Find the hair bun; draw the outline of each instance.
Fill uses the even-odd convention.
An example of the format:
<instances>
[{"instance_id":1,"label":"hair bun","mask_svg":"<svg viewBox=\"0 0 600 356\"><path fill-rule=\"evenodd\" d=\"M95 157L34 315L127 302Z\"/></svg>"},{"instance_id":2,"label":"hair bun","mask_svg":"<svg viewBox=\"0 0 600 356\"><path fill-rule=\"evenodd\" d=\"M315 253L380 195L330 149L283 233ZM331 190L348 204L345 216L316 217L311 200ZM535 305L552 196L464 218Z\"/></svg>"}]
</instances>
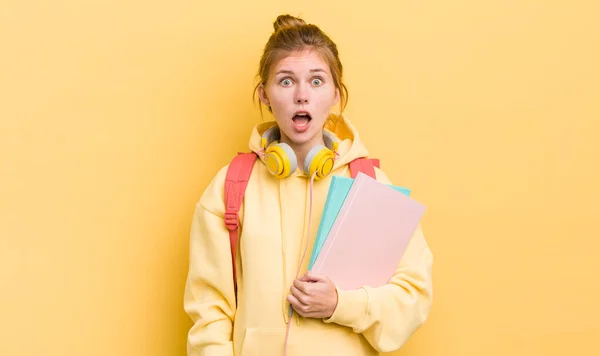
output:
<instances>
[{"instance_id":1,"label":"hair bun","mask_svg":"<svg viewBox=\"0 0 600 356\"><path fill-rule=\"evenodd\" d=\"M273 25L275 31L281 30L285 28L294 27L305 25L307 25L305 21L299 18L291 16L291 15L286 14L284 15L279 15L275 21Z\"/></svg>"}]
</instances>

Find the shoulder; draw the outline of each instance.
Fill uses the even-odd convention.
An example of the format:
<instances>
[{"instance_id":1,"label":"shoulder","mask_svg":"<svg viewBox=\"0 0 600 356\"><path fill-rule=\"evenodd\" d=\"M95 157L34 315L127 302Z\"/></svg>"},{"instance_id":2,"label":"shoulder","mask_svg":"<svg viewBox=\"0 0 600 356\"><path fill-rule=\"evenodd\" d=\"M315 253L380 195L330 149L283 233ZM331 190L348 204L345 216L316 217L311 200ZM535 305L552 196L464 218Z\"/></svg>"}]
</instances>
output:
<instances>
[{"instance_id":1,"label":"shoulder","mask_svg":"<svg viewBox=\"0 0 600 356\"><path fill-rule=\"evenodd\" d=\"M231 157L230 162L220 168L212 178L203 193L198 203L202 205L208 210L219 215L224 214L225 208L225 189L228 174L231 174L233 178L235 178L245 174L252 174L256 165L255 160L251 159L251 155L239 155Z\"/></svg>"},{"instance_id":2,"label":"shoulder","mask_svg":"<svg viewBox=\"0 0 600 356\"><path fill-rule=\"evenodd\" d=\"M230 165L230 162L217 170L216 175L215 173L204 190L198 202L198 204L217 215L224 215L225 185L226 176Z\"/></svg>"}]
</instances>

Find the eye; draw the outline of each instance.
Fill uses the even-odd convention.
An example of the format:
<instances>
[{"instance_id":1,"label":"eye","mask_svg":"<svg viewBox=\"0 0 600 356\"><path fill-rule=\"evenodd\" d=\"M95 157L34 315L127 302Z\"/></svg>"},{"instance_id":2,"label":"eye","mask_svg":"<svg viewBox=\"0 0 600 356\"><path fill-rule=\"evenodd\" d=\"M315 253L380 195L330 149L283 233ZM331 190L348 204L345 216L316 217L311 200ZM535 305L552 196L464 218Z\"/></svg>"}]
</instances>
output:
<instances>
[{"instance_id":1,"label":"eye","mask_svg":"<svg viewBox=\"0 0 600 356\"><path fill-rule=\"evenodd\" d=\"M291 79L287 78L285 78L280 81L280 84L284 86L288 86L292 85L292 83Z\"/></svg>"},{"instance_id":2,"label":"eye","mask_svg":"<svg viewBox=\"0 0 600 356\"><path fill-rule=\"evenodd\" d=\"M315 78L311 81L312 85L319 86L323 83L323 80L320 78Z\"/></svg>"}]
</instances>

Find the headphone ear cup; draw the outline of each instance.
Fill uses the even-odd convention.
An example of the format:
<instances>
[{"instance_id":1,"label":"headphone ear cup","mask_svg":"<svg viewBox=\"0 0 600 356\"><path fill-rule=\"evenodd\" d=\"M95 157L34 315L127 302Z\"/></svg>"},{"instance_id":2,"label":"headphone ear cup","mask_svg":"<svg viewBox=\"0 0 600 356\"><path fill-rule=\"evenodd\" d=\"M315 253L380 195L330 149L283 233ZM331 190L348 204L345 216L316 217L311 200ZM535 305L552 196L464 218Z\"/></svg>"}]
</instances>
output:
<instances>
[{"instance_id":1,"label":"headphone ear cup","mask_svg":"<svg viewBox=\"0 0 600 356\"><path fill-rule=\"evenodd\" d=\"M309 152L304 162L304 172L311 177L316 172L315 180L319 180L322 179L329 175L333 169L334 164L335 160L335 153L327 147L319 145L312 148Z\"/></svg>"},{"instance_id":2,"label":"headphone ear cup","mask_svg":"<svg viewBox=\"0 0 600 356\"><path fill-rule=\"evenodd\" d=\"M271 174L279 178L284 178L289 176L296 171L297 165L296 157L292 148L288 145L284 143L279 143L274 145L273 145L266 149L265 156L266 167Z\"/></svg>"}]
</instances>

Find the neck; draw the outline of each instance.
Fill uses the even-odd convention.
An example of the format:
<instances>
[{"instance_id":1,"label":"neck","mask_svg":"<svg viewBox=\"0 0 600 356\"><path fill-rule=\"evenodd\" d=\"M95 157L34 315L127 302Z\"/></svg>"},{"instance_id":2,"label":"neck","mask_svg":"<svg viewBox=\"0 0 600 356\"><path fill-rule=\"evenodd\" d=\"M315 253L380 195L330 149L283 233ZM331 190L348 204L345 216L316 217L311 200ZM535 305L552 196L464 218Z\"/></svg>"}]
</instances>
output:
<instances>
[{"instance_id":1,"label":"neck","mask_svg":"<svg viewBox=\"0 0 600 356\"><path fill-rule=\"evenodd\" d=\"M309 141L301 144L292 142L288 137L282 134L281 141L289 145L293 149L296 156L297 162L297 167L302 168L304 164L304 161L308 153L314 146L319 145L325 145L322 132L321 132Z\"/></svg>"}]
</instances>

